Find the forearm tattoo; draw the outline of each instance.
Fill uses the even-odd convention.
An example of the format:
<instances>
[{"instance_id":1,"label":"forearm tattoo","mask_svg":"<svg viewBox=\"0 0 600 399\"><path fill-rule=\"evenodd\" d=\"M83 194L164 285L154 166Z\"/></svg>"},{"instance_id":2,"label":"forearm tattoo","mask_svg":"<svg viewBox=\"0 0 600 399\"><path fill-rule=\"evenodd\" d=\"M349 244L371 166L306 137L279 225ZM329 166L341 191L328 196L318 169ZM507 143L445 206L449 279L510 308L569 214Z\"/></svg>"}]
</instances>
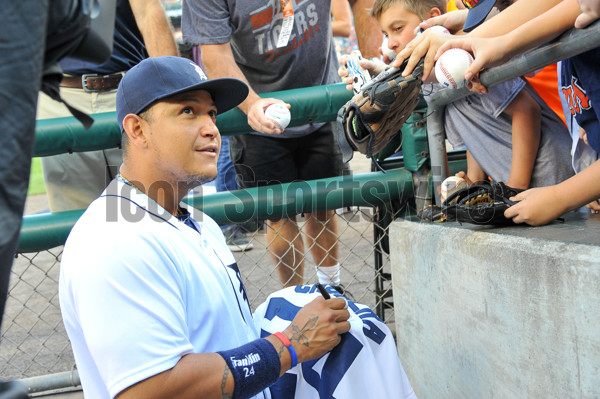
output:
<instances>
[{"instance_id":1,"label":"forearm tattoo","mask_svg":"<svg viewBox=\"0 0 600 399\"><path fill-rule=\"evenodd\" d=\"M283 352L287 350L286 346L282 345L279 349L277 353L277 354L280 360L282 357Z\"/></svg>"},{"instance_id":2,"label":"forearm tattoo","mask_svg":"<svg viewBox=\"0 0 600 399\"><path fill-rule=\"evenodd\" d=\"M278 357L277 350L273 344L267 339L257 339L239 347L223 351L216 352L223 357L227 366L224 372L221 386L222 398L249 398L255 396L269 386L276 382L280 375L281 369L281 361ZM232 377L233 381L233 387L226 391L227 384Z\"/></svg>"},{"instance_id":3,"label":"forearm tattoo","mask_svg":"<svg viewBox=\"0 0 600 399\"><path fill-rule=\"evenodd\" d=\"M224 368L224 370L221 384L221 388L222 398L225 399L230 399L233 397L232 393L226 392L225 391L227 383L230 373L230 371L227 365Z\"/></svg>"},{"instance_id":4,"label":"forearm tattoo","mask_svg":"<svg viewBox=\"0 0 600 399\"><path fill-rule=\"evenodd\" d=\"M289 341L295 341L308 347L309 345L309 341L306 335L308 331L316 326L318 319L318 315L307 320L306 324L300 329L297 325L292 325L293 334Z\"/></svg>"}]
</instances>

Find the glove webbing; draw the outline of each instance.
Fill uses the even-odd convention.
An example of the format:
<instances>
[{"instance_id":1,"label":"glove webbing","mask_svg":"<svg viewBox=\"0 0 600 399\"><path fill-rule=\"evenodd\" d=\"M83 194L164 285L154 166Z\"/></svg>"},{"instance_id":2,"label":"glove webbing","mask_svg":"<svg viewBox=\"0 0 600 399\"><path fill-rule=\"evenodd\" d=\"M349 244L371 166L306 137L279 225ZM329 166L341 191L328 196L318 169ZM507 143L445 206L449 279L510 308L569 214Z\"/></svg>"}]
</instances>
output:
<instances>
[{"instance_id":1,"label":"glove webbing","mask_svg":"<svg viewBox=\"0 0 600 399\"><path fill-rule=\"evenodd\" d=\"M386 172L380 165L373 153L374 134L371 128L364 122L370 117L374 115L371 112L367 117L361 112L359 107L354 104L350 105L350 106L350 111L347 113L349 120L344 121L348 131L354 138L354 140L349 142L353 149L357 150L355 143L359 143L361 144L368 139L366 152L365 155L369 158L371 158L377 169L385 173ZM360 121L357 122L357 117Z\"/></svg>"}]
</instances>

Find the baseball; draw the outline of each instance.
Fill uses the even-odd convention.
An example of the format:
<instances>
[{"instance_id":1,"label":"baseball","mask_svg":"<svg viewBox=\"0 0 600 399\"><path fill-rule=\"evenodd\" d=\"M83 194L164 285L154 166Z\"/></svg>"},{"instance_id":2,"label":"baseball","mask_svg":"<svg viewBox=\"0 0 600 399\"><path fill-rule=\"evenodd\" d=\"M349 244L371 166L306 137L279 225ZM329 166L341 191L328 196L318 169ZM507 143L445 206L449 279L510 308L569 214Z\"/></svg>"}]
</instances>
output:
<instances>
[{"instance_id":1,"label":"baseball","mask_svg":"<svg viewBox=\"0 0 600 399\"><path fill-rule=\"evenodd\" d=\"M473 61L472 55L468 52L462 49L449 49L440 56L435 65L435 75L438 82L449 88L456 89L465 86L467 82L464 78L465 73Z\"/></svg>"},{"instance_id":2,"label":"baseball","mask_svg":"<svg viewBox=\"0 0 600 399\"><path fill-rule=\"evenodd\" d=\"M393 60L396 56L396 52L388 47L388 41L387 37L384 36L381 48L382 52L383 55L387 56L389 60Z\"/></svg>"},{"instance_id":3,"label":"baseball","mask_svg":"<svg viewBox=\"0 0 600 399\"><path fill-rule=\"evenodd\" d=\"M450 176L444 180L441 184L440 195L441 201L443 202L451 195L457 191L467 187L467 183L463 178L454 176Z\"/></svg>"},{"instance_id":4,"label":"baseball","mask_svg":"<svg viewBox=\"0 0 600 399\"><path fill-rule=\"evenodd\" d=\"M449 34L450 34L450 31L446 28L443 26L439 25L435 25L431 27L426 30L438 31L442 33Z\"/></svg>"},{"instance_id":5,"label":"baseball","mask_svg":"<svg viewBox=\"0 0 600 399\"><path fill-rule=\"evenodd\" d=\"M283 104L277 103L278 104L273 104L267 107L265 111L265 117L269 118L269 119L273 120L278 128L284 129L288 126L290 122L291 116L289 109Z\"/></svg>"}]
</instances>

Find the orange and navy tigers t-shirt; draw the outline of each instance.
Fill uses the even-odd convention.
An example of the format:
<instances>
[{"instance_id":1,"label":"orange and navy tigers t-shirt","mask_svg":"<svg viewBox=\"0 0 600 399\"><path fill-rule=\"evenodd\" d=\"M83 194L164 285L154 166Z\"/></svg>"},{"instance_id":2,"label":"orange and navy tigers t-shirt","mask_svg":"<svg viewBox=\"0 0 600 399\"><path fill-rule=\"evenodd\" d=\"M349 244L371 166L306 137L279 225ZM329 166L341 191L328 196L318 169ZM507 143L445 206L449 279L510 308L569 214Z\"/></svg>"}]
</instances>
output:
<instances>
[{"instance_id":1,"label":"orange and navy tigers t-shirt","mask_svg":"<svg viewBox=\"0 0 600 399\"><path fill-rule=\"evenodd\" d=\"M572 116L574 116L579 126L586 131L589 144L595 151L600 152L600 105L594 106L596 104L600 104L600 75L597 69L600 62L600 49L596 48L563 61L561 73L562 83L561 90L564 95Z\"/></svg>"}]
</instances>

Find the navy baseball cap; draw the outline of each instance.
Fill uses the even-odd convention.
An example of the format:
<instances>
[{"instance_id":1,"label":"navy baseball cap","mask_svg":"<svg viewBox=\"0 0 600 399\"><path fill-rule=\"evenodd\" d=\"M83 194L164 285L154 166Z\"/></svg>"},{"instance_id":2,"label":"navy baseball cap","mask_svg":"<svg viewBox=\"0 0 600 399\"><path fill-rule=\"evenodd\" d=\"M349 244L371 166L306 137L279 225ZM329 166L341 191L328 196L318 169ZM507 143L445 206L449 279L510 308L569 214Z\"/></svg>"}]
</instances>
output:
<instances>
[{"instance_id":1,"label":"navy baseball cap","mask_svg":"<svg viewBox=\"0 0 600 399\"><path fill-rule=\"evenodd\" d=\"M478 0L480 1L472 0L463 0L463 4L468 8L469 8L467 17L463 27L463 32L469 32L474 29L482 23L483 23L493 8L497 0Z\"/></svg>"},{"instance_id":2,"label":"navy baseball cap","mask_svg":"<svg viewBox=\"0 0 600 399\"><path fill-rule=\"evenodd\" d=\"M121 80L118 88L116 100L117 118L122 132L123 130L123 120L127 114L138 114L157 101L176 94L192 90L205 90L210 93L217 108L219 115L235 107L245 100L249 92L248 86L240 80L232 78L222 78L209 80L200 67L190 59L173 56L163 56L146 58L128 71Z\"/></svg>"}]
</instances>

